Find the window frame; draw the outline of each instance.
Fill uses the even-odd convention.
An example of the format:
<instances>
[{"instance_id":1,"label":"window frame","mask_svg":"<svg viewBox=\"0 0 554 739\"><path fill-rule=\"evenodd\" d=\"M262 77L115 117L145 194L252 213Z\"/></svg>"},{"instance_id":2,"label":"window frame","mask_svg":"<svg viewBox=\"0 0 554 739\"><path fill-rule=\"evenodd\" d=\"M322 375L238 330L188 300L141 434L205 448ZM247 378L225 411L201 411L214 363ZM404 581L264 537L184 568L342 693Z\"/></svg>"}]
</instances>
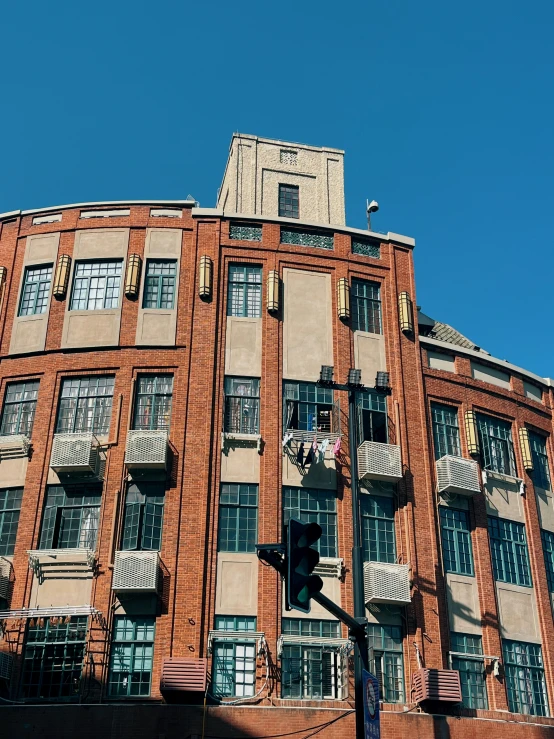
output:
<instances>
[{"instance_id":1,"label":"window frame","mask_svg":"<svg viewBox=\"0 0 554 739\"><path fill-rule=\"evenodd\" d=\"M224 376L224 433L231 434L259 435L260 431L260 379L251 377ZM241 387L245 390L250 390L250 392L237 392Z\"/></svg>"},{"instance_id":2,"label":"window frame","mask_svg":"<svg viewBox=\"0 0 554 739\"><path fill-rule=\"evenodd\" d=\"M121 536L121 551L161 551L163 536L163 527L166 491L164 482L138 482L128 484L125 500ZM134 497L138 500L128 500ZM155 535L157 529L159 534Z\"/></svg>"},{"instance_id":3,"label":"window frame","mask_svg":"<svg viewBox=\"0 0 554 739\"><path fill-rule=\"evenodd\" d=\"M135 392L135 404L133 416L133 430L165 430L169 431L171 422L174 381L174 375L170 373L151 374L141 373L137 378ZM147 382L153 382L153 390L141 391L141 381ZM151 398L150 405L141 406L142 398ZM150 419L148 424L141 423L139 419L146 416ZM163 383L170 380L170 391L165 390ZM158 419L166 417L168 421L160 423ZM162 390L157 390L161 384ZM148 413L142 412L146 408Z\"/></svg>"},{"instance_id":4,"label":"window frame","mask_svg":"<svg viewBox=\"0 0 554 739\"><path fill-rule=\"evenodd\" d=\"M252 553L256 551L255 545L257 541L259 493L258 484L248 483L221 483L220 488L217 551L222 552ZM242 501L247 500L251 501L255 495L255 503ZM236 498L237 502L231 502L232 498ZM231 512L235 512L235 516L231 517ZM228 532L225 537L224 532ZM224 527L225 523L229 524Z\"/></svg>"},{"instance_id":5,"label":"window frame","mask_svg":"<svg viewBox=\"0 0 554 739\"><path fill-rule=\"evenodd\" d=\"M334 418L337 407L334 397L333 389L320 386L316 383L288 381L283 382L283 431L292 430L305 431L310 434L321 430L321 434L327 432L331 434L336 432L335 426L337 423ZM325 423L324 415L328 415L328 423ZM295 422L298 429L291 425ZM311 400L309 395L314 395Z\"/></svg>"},{"instance_id":6,"label":"window frame","mask_svg":"<svg viewBox=\"0 0 554 739\"><path fill-rule=\"evenodd\" d=\"M75 486L48 485L46 489L40 536L38 550L87 548L95 552L98 541L98 534L100 522L100 511L102 503L102 484L84 484ZM60 546L64 534L69 537L75 528L70 524L78 518L79 523L77 541L73 546ZM78 516L70 515L64 516L65 511L68 515L70 511L80 511ZM90 511L90 521L84 517L85 510ZM63 520L67 521L67 533L63 529Z\"/></svg>"},{"instance_id":7,"label":"window frame","mask_svg":"<svg viewBox=\"0 0 554 739\"><path fill-rule=\"evenodd\" d=\"M74 269L69 307L68 311L119 310L121 300L121 285L123 273L124 260L120 258L113 259L88 259L76 260ZM79 268L85 265L99 265L98 273L91 272L78 275ZM91 306L91 290L97 290L102 297L92 298L94 302L102 301L101 307ZM119 265L119 272L109 272L109 265ZM91 280L104 280L103 285L91 286ZM76 297L77 292L84 290L84 297ZM85 308L74 304L84 302ZM76 281L83 281L83 285L78 285ZM109 294L111 290L114 294Z\"/></svg>"},{"instance_id":8,"label":"window frame","mask_svg":"<svg viewBox=\"0 0 554 739\"><path fill-rule=\"evenodd\" d=\"M178 263L178 259L161 259L147 258L146 263L144 285L143 290L142 309L149 310L174 310L177 291ZM147 304L151 298L149 292L152 286L156 286L154 293L156 297L155 305ZM158 271L161 265L173 266L173 272L168 272ZM163 300L164 292L164 287L169 290L171 301Z\"/></svg>"},{"instance_id":9,"label":"window frame","mask_svg":"<svg viewBox=\"0 0 554 739\"><path fill-rule=\"evenodd\" d=\"M19 317L25 317L35 315L41 315L47 312L48 305L52 280L53 264L39 264L26 266L24 270L17 315ZM32 309L28 310L23 307L26 300L26 290L28 286L36 286L35 291L31 290ZM39 277L37 280L29 280L29 275L33 272L37 272ZM40 280L41 273L46 271L47 276ZM39 310L37 310L40 298L40 303Z\"/></svg>"},{"instance_id":10,"label":"window frame","mask_svg":"<svg viewBox=\"0 0 554 739\"><path fill-rule=\"evenodd\" d=\"M447 455L451 456L462 457L461 447L460 432L458 420L458 407L435 402L430 403L435 459L437 460Z\"/></svg>"},{"instance_id":11,"label":"window frame","mask_svg":"<svg viewBox=\"0 0 554 739\"><path fill-rule=\"evenodd\" d=\"M300 208L299 187L300 186L282 183L278 183L278 216L283 218L300 219Z\"/></svg>"},{"instance_id":12,"label":"window frame","mask_svg":"<svg viewBox=\"0 0 554 739\"><path fill-rule=\"evenodd\" d=\"M215 696L222 697L252 697L255 692L257 672L257 660L255 635L249 637L249 633L256 632L257 620L256 616L226 616L216 615L214 621L216 631L244 632L244 638L215 638L213 642L212 681L212 689ZM253 675L253 680L249 682L242 682L241 685L252 685L252 695L243 694L239 696L236 689L237 685L236 677L238 672ZM232 647L232 655L227 654L223 655L223 660L228 659L228 668L232 663L232 668L226 672L221 667L220 661L222 657L217 652L229 652ZM237 647L246 651L246 649L253 650L253 656L237 655ZM242 659L245 664L249 662L250 669L240 670L236 659ZM226 684L232 684L230 689L219 689Z\"/></svg>"},{"instance_id":13,"label":"window frame","mask_svg":"<svg viewBox=\"0 0 554 739\"><path fill-rule=\"evenodd\" d=\"M403 628L399 625L368 624L368 643L374 650L374 655L380 659L380 670L376 670L381 673L380 687L383 701L391 703L401 703L405 701L406 692L403 653Z\"/></svg>"},{"instance_id":14,"label":"window frame","mask_svg":"<svg viewBox=\"0 0 554 739\"><path fill-rule=\"evenodd\" d=\"M386 395L379 393L372 389L371 391L358 394L357 405L358 437L359 441L374 441L378 443L389 443L389 430L388 415Z\"/></svg>"},{"instance_id":15,"label":"window frame","mask_svg":"<svg viewBox=\"0 0 554 739\"><path fill-rule=\"evenodd\" d=\"M262 266L246 263L230 263L228 268L227 285L227 316L241 318L260 318L262 314L262 293L263 271Z\"/></svg>"},{"instance_id":16,"label":"window frame","mask_svg":"<svg viewBox=\"0 0 554 739\"><path fill-rule=\"evenodd\" d=\"M317 522L322 528L323 532L321 537L314 547L319 552L321 557L327 557L334 558L338 557L338 524L336 491L290 486L283 486L283 523L286 524L293 516L304 523ZM293 495L297 497L298 505L287 505ZM331 500L333 506L325 507Z\"/></svg>"},{"instance_id":17,"label":"window frame","mask_svg":"<svg viewBox=\"0 0 554 739\"><path fill-rule=\"evenodd\" d=\"M370 494L360 495L360 513L362 529L362 542L364 562L375 562L396 563L395 512L394 498ZM374 552L375 557L371 557Z\"/></svg>"},{"instance_id":18,"label":"window frame","mask_svg":"<svg viewBox=\"0 0 554 739\"><path fill-rule=\"evenodd\" d=\"M493 575L496 581L509 583L529 588L533 587L525 525L522 523L488 515L488 527L491 557L493 568ZM517 531L524 537L519 541L513 538ZM510 538L503 536L509 532Z\"/></svg>"},{"instance_id":19,"label":"window frame","mask_svg":"<svg viewBox=\"0 0 554 739\"><path fill-rule=\"evenodd\" d=\"M502 644L504 659L505 682L509 708L513 712L528 715L549 716L549 709L541 645L506 639L502 639ZM536 708L539 695L536 691L540 686L541 692L539 704L543 711L529 710L521 710L529 707ZM532 703L524 703L523 698L527 690L527 698L532 690ZM540 661L540 665L528 664L533 661ZM521 689L522 681L526 684L526 688ZM516 648L520 650L519 656L515 654ZM541 685L537 685L540 680Z\"/></svg>"},{"instance_id":20,"label":"window frame","mask_svg":"<svg viewBox=\"0 0 554 739\"><path fill-rule=\"evenodd\" d=\"M529 429L528 433L533 463L533 469L532 473L533 485L546 491L552 491L551 477L548 457L547 444L547 437L530 430Z\"/></svg>"},{"instance_id":21,"label":"window frame","mask_svg":"<svg viewBox=\"0 0 554 739\"><path fill-rule=\"evenodd\" d=\"M475 570L472 546L469 512L465 510L449 506L439 505L439 519L444 570L451 573L474 577ZM448 520L449 516L452 520Z\"/></svg>"},{"instance_id":22,"label":"window frame","mask_svg":"<svg viewBox=\"0 0 554 739\"><path fill-rule=\"evenodd\" d=\"M115 376L111 375L91 375L79 377L64 377L61 383L55 433L86 433L91 432L102 436L109 434L112 413ZM75 386L78 394L74 395L64 393ZM65 410L71 411L71 419L69 425L64 422L69 419L69 412L64 419ZM111 389L111 394L99 392L101 387ZM87 428L86 420L90 415L92 409L90 428ZM103 408L101 399L110 399ZM101 381L111 380L111 386L109 382L101 385ZM87 401L93 400L90 408ZM73 409L70 405L74 402Z\"/></svg>"},{"instance_id":23,"label":"window frame","mask_svg":"<svg viewBox=\"0 0 554 739\"><path fill-rule=\"evenodd\" d=\"M541 529L541 537L548 587L550 592L554 594L554 532L543 529Z\"/></svg>"},{"instance_id":24,"label":"window frame","mask_svg":"<svg viewBox=\"0 0 554 739\"><path fill-rule=\"evenodd\" d=\"M114 622L111 642L108 675L108 698L127 699L145 698L151 696L156 625L156 620L154 616L138 616L116 615ZM129 670L120 669L115 672L114 665L117 656L115 652L118 646L130 648L128 654L121 654L123 660L128 660ZM132 693L131 689L134 683L132 678L133 674L149 675L148 684L141 679L137 684L141 686L147 684L148 688L147 692ZM126 693L115 691L113 687L120 684L113 679L114 674L121 675L127 673L123 683ZM117 628L119 623L123 624L123 634L127 635L127 629L132 628L132 638L116 638L118 633ZM133 669L142 661L146 665L150 664L150 670L139 670ZM139 638L140 628L148 638ZM131 626L125 626L125 621L129 622Z\"/></svg>"},{"instance_id":25,"label":"window frame","mask_svg":"<svg viewBox=\"0 0 554 739\"><path fill-rule=\"evenodd\" d=\"M20 382L10 382L6 384L2 409L2 415L0 425L0 436L8 436L21 434L31 438L38 397L40 380L28 380ZM6 433L7 418L6 417L6 412L9 408L19 406L17 412L17 417L15 423L15 428ZM21 400L9 401L9 393L14 391L22 393ZM29 400L25 400L25 394L29 392L34 393L34 397ZM29 406L25 415L23 413L23 406ZM22 387L22 390L18 391L17 387ZM24 423L26 428L22 429ZM14 422L10 421L10 425Z\"/></svg>"},{"instance_id":26,"label":"window frame","mask_svg":"<svg viewBox=\"0 0 554 739\"><path fill-rule=\"evenodd\" d=\"M382 306L381 295L381 283L370 280L357 278L352 278L350 291L351 299L351 314L352 330L381 335L383 334Z\"/></svg>"},{"instance_id":27,"label":"window frame","mask_svg":"<svg viewBox=\"0 0 554 739\"><path fill-rule=\"evenodd\" d=\"M0 556L12 556L14 553L20 516L24 487L0 488Z\"/></svg>"},{"instance_id":28,"label":"window frame","mask_svg":"<svg viewBox=\"0 0 554 739\"><path fill-rule=\"evenodd\" d=\"M515 461L514 448L511 422L481 413L477 413L476 418L483 469L495 473L514 477L518 476Z\"/></svg>"},{"instance_id":29,"label":"window frame","mask_svg":"<svg viewBox=\"0 0 554 739\"><path fill-rule=\"evenodd\" d=\"M451 668L459 671L463 698L462 703L466 708L488 710L488 698L485 675L485 668L481 636L456 632L451 632ZM480 671L482 681L472 680L472 676L478 675Z\"/></svg>"}]
</instances>

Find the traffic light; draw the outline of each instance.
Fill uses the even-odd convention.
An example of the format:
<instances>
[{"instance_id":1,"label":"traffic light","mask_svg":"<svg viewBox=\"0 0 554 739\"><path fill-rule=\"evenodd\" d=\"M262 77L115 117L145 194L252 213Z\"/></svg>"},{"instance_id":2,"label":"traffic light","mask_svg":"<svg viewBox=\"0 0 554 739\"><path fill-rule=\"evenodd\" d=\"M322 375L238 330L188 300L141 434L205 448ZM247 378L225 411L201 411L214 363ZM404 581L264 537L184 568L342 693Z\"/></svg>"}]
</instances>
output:
<instances>
[{"instance_id":1,"label":"traffic light","mask_svg":"<svg viewBox=\"0 0 554 739\"><path fill-rule=\"evenodd\" d=\"M310 612L310 598L322 590L323 584L321 577L311 574L319 561L319 553L311 547L322 537L322 528L316 523L303 523L296 519L291 518L286 528L286 604L287 610L296 609L306 613Z\"/></svg>"}]
</instances>

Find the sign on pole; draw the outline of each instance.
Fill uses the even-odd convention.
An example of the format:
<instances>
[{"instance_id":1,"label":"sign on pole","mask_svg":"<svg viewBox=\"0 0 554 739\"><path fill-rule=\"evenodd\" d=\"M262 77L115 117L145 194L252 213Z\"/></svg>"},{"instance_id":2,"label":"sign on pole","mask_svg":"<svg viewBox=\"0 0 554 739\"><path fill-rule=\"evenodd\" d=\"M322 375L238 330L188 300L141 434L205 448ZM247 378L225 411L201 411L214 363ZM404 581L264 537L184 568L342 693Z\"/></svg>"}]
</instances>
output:
<instances>
[{"instance_id":1,"label":"sign on pole","mask_svg":"<svg viewBox=\"0 0 554 739\"><path fill-rule=\"evenodd\" d=\"M362 670L363 696L365 739L380 739L379 693L379 687L377 678L366 670Z\"/></svg>"}]
</instances>

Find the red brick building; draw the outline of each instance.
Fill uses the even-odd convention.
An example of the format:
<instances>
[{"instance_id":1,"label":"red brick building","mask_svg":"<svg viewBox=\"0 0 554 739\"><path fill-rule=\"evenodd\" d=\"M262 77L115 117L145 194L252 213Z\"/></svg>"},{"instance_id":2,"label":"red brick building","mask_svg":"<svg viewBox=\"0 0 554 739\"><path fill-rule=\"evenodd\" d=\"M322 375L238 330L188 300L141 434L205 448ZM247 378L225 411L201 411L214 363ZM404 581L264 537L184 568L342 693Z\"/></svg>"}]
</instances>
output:
<instances>
[{"instance_id":1,"label":"red brick building","mask_svg":"<svg viewBox=\"0 0 554 739\"><path fill-rule=\"evenodd\" d=\"M350 368L359 369L366 392L359 394L356 420L366 604L374 670L381 676L383 737L479 737L495 726L507 737L548 737L554 730L553 626L551 596L554 586L554 506L551 480L553 382L495 358L450 327L417 311L412 238L350 228L344 224L342 152L236 135L233 140L217 208L203 209L194 200L80 204L0 215L1 348L0 491L0 700L6 736L74 736L77 723L80 735L238 737L353 737L352 647L346 629L315 603L309 615L285 610L278 574L256 560L255 543L280 541L283 521L293 516L322 525L319 567L325 594L352 613L352 509L347 394L318 384L321 366L333 366L335 381L345 382ZM459 671L463 702L416 703L412 680L421 668Z\"/></svg>"}]
</instances>

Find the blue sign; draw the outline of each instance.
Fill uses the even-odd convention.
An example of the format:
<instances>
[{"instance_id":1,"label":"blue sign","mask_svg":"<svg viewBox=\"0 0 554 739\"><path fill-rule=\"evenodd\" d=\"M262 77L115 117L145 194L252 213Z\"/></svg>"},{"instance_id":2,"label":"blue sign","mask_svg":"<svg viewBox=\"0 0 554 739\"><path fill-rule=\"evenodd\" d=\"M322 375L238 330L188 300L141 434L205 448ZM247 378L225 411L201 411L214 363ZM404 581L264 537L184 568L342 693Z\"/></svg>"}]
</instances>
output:
<instances>
[{"instance_id":1,"label":"blue sign","mask_svg":"<svg viewBox=\"0 0 554 739\"><path fill-rule=\"evenodd\" d=\"M379 693L379 687L377 678L366 670L362 670L363 692L364 721L365 739L380 739Z\"/></svg>"}]
</instances>

